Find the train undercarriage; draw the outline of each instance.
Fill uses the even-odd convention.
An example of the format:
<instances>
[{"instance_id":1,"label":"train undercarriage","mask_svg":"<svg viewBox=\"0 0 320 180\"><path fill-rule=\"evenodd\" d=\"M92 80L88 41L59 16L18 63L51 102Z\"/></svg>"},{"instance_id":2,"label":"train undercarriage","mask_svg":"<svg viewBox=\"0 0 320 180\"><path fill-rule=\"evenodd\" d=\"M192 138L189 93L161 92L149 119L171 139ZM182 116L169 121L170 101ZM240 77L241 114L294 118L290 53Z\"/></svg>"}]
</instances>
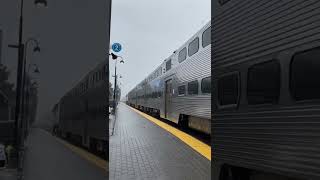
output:
<instances>
[{"instance_id":1,"label":"train undercarriage","mask_svg":"<svg viewBox=\"0 0 320 180\"><path fill-rule=\"evenodd\" d=\"M210 119L206 119L198 117L182 114L179 115L178 126L179 126L183 128L188 128L207 134L211 135L211 124ZM160 114L160 110L158 109L151 108L133 104L129 103L126 104L128 105L143 112L152 116L159 119L161 118ZM164 119L171 121L165 118L163 118L163 119Z\"/></svg>"}]
</instances>

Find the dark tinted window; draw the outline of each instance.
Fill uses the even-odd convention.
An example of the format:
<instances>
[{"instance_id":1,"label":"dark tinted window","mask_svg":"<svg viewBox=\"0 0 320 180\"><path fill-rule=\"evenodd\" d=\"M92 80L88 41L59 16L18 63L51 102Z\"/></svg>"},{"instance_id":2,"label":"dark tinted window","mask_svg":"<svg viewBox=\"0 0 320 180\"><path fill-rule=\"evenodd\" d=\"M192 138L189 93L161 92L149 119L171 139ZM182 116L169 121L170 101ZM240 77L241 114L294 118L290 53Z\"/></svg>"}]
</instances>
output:
<instances>
[{"instance_id":1,"label":"dark tinted window","mask_svg":"<svg viewBox=\"0 0 320 180\"><path fill-rule=\"evenodd\" d=\"M198 82L196 79L195 81L189 82L188 85L188 94L192 95L193 94L198 94Z\"/></svg>"},{"instance_id":2,"label":"dark tinted window","mask_svg":"<svg viewBox=\"0 0 320 180\"><path fill-rule=\"evenodd\" d=\"M296 100L303 100L320 99L320 48L316 48L318 49L314 49L296 54L293 58L291 65L290 90L293 96Z\"/></svg>"},{"instance_id":3,"label":"dark tinted window","mask_svg":"<svg viewBox=\"0 0 320 180\"><path fill-rule=\"evenodd\" d=\"M247 91L247 95L248 103L251 104L262 104L271 103L273 104L278 102L280 90L280 64L275 60L267 62L266 62L254 65L248 69L248 74Z\"/></svg>"},{"instance_id":4,"label":"dark tinted window","mask_svg":"<svg viewBox=\"0 0 320 180\"><path fill-rule=\"evenodd\" d=\"M166 66L166 71L169 71L171 68L171 59L169 59L168 61L167 59Z\"/></svg>"},{"instance_id":5,"label":"dark tinted window","mask_svg":"<svg viewBox=\"0 0 320 180\"><path fill-rule=\"evenodd\" d=\"M202 79L201 84L201 89L202 93L211 93L211 77L207 77L207 78Z\"/></svg>"},{"instance_id":6,"label":"dark tinted window","mask_svg":"<svg viewBox=\"0 0 320 180\"><path fill-rule=\"evenodd\" d=\"M198 37L196 38L189 44L188 49L188 55L191 56L197 52L198 52L199 48L199 39Z\"/></svg>"},{"instance_id":7,"label":"dark tinted window","mask_svg":"<svg viewBox=\"0 0 320 180\"><path fill-rule=\"evenodd\" d=\"M181 62L185 60L187 56L187 50L188 49L184 48L179 52L178 57L178 61Z\"/></svg>"},{"instance_id":8,"label":"dark tinted window","mask_svg":"<svg viewBox=\"0 0 320 180\"><path fill-rule=\"evenodd\" d=\"M238 74L232 74L220 78L218 81L218 98L220 105L228 105L237 104L238 102L239 80Z\"/></svg>"},{"instance_id":9,"label":"dark tinted window","mask_svg":"<svg viewBox=\"0 0 320 180\"><path fill-rule=\"evenodd\" d=\"M181 85L183 86L179 86L178 89L178 95L185 95L186 88L185 85Z\"/></svg>"},{"instance_id":10,"label":"dark tinted window","mask_svg":"<svg viewBox=\"0 0 320 180\"><path fill-rule=\"evenodd\" d=\"M202 37L202 47L206 47L207 45L211 44L211 27L208 28L203 32Z\"/></svg>"}]
</instances>

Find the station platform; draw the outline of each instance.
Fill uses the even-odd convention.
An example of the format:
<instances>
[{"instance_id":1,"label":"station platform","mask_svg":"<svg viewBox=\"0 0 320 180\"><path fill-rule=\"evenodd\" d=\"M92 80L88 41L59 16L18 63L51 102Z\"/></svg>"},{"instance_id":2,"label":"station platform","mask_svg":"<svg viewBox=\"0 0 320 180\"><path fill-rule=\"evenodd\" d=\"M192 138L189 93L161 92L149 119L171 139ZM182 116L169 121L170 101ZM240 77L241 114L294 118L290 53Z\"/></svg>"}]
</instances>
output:
<instances>
[{"instance_id":1,"label":"station platform","mask_svg":"<svg viewBox=\"0 0 320 180\"><path fill-rule=\"evenodd\" d=\"M119 103L115 116L110 116L109 135L110 133L109 144L109 163L109 179L114 180L122 180L126 179L143 180L151 179L154 180L190 180L211 180L211 158L205 154L211 154L211 151L203 154L199 153L202 150L209 147L191 147L198 142L191 142L191 146L187 141L196 141L189 137L182 138L177 136L183 134L176 129L172 130L165 129L162 125L158 123L156 119L132 108L123 103Z\"/></svg>"},{"instance_id":2,"label":"station platform","mask_svg":"<svg viewBox=\"0 0 320 180\"><path fill-rule=\"evenodd\" d=\"M92 179L97 180L104 180L108 179L107 163L101 159L82 149L70 144L65 141L53 136L48 132L44 130L36 128L33 128L30 133L30 134L26 143L26 149L24 163L24 180L74 180L88 180Z\"/></svg>"}]
</instances>

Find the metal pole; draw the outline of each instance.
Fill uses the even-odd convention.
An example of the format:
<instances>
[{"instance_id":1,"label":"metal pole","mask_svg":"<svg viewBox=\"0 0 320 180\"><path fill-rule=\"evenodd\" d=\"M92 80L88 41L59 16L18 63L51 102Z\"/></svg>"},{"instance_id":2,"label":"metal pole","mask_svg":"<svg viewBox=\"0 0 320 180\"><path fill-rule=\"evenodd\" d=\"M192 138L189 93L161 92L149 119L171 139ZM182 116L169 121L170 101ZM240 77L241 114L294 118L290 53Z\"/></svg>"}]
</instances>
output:
<instances>
[{"instance_id":1,"label":"metal pole","mask_svg":"<svg viewBox=\"0 0 320 180\"><path fill-rule=\"evenodd\" d=\"M18 168L18 179L22 179L22 170L23 166L22 162L23 154L23 148L21 136L21 123L20 119L21 119L20 115L21 101L21 93L23 93L22 88L21 90L23 74L23 70L24 62L23 64L24 45L22 44L23 28L23 10L24 0L21 0L20 11L19 28L18 53L18 64L16 92L15 122L16 140L16 146L18 149L18 156L17 160Z\"/></svg>"},{"instance_id":2,"label":"metal pole","mask_svg":"<svg viewBox=\"0 0 320 180\"><path fill-rule=\"evenodd\" d=\"M114 88L114 97L113 95L114 103L114 111L116 108L116 95L117 81L117 72L116 71L117 59L114 61L116 61L115 64L115 73Z\"/></svg>"},{"instance_id":3,"label":"metal pole","mask_svg":"<svg viewBox=\"0 0 320 180\"><path fill-rule=\"evenodd\" d=\"M28 121L27 117L25 113L26 105L25 103L26 89L28 90L29 86L26 87L26 83L27 75L29 75L30 65L29 63L28 69L26 74L27 55L27 48L30 42L33 41L39 46L39 45L38 41L32 38L26 41L24 49L23 64L24 64L23 69L23 75L22 90L21 105L22 103L21 114L21 119L25 120L21 123L22 138L21 136L22 141L24 141L25 137L24 138L25 132L25 125L27 125Z\"/></svg>"},{"instance_id":4,"label":"metal pole","mask_svg":"<svg viewBox=\"0 0 320 180\"><path fill-rule=\"evenodd\" d=\"M26 81L27 77L26 70L26 65L27 49L27 43L26 43L24 48L23 69L23 76L22 89L21 87L22 91L21 104L22 104L21 111L21 120L24 120L21 123L21 137L22 141L24 141L24 137L25 125L26 122L24 121L26 120L25 115L25 110L26 106L25 102L26 86Z\"/></svg>"},{"instance_id":5,"label":"metal pole","mask_svg":"<svg viewBox=\"0 0 320 180\"><path fill-rule=\"evenodd\" d=\"M30 89L31 79L28 80L30 80L28 84L27 83L26 92L26 105L24 113L25 111L25 117L27 118L26 129L26 135L30 134L29 133L30 118L29 115L30 99ZM30 69L31 65L30 63L28 66L27 74L29 74Z\"/></svg>"}]
</instances>

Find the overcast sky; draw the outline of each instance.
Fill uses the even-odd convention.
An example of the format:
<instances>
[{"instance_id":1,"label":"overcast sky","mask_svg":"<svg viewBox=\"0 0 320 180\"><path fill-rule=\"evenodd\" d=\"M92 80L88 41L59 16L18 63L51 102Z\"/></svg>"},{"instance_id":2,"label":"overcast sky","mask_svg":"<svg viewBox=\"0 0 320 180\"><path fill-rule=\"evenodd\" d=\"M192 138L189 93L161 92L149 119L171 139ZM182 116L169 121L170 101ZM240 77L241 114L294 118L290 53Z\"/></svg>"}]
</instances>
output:
<instances>
[{"instance_id":1,"label":"overcast sky","mask_svg":"<svg viewBox=\"0 0 320 180\"><path fill-rule=\"evenodd\" d=\"M118 72L124 77L120 79L123 97L129 91L150 73L186 41L206 24L211 18L211 0L133 0L114 0L112 7L111 42L120 42L124 48L119 54L125 59L125 64L118 64ZM114 74L114 63L110 59L110 80L113 84L114 80L111 75Z\"/></svg>"},{"instance_id":2,"label":"overcast sky","mask_svg":"<svg viewBox=\"0 0 320 180\"><path fill-rule=\"evenodd\" d=\"M90 70L99 62L103 61L107 55L109 45L107 41L107 24L108 20L107 13L107 0L47 0L48 4L47 8L41 7L37 7L33 4L34 0L25 0L24 17L24 43L30 36L39 40L41 48L41 52L37 54L32 53L32 48L28 49L28 63L35 63L39 66L40 74L34 77L38 80L39 87L38 122L42 124L49 123L50 119L49 115L54 104L70 89ZM0 0L0 27L4 32L2 62L7 65L12 73L11 80L15 80L17 64L17 49L8 49L7 44L16 44L18 40L19 10L19 4L20 0Z\"/></svg>"}]
</instances>

